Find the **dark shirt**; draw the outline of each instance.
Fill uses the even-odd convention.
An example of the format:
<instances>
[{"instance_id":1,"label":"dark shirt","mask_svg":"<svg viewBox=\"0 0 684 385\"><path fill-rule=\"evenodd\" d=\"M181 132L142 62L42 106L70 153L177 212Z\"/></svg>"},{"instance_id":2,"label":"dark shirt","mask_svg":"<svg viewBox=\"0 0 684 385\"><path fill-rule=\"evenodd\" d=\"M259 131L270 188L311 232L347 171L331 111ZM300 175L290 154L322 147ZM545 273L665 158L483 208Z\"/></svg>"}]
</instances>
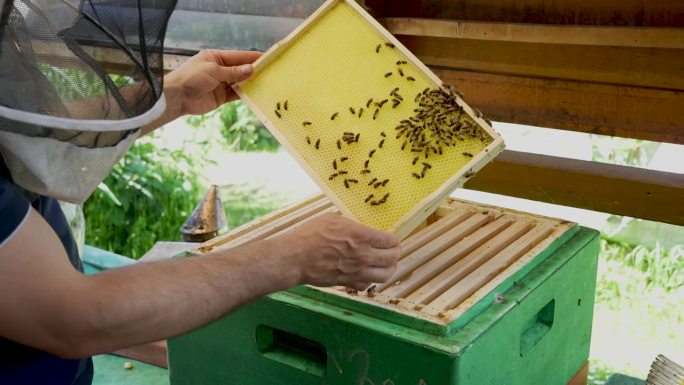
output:
<instances>
[{"instance_id":1,"label":"dark shirt","mask_svg":"<svg viewBox=\"0 0 684 385\"><path fill-rule=\"evenodd\" d=\"M43 351L0 337L0 385L88 385L92 383L93 368L91 359L62 359ZM0 247L9 239L22 224L26 217L31 206L43 217L60 239L69 257L71 264L79 271L83 270L77 247L61 208L56 200L43 196L27 194L12 183L8 173L0 156ZM10 293L2 293L1 295L10 295ZM0 313L0 323L3 317Z\"/></svg>"}]
</instances>

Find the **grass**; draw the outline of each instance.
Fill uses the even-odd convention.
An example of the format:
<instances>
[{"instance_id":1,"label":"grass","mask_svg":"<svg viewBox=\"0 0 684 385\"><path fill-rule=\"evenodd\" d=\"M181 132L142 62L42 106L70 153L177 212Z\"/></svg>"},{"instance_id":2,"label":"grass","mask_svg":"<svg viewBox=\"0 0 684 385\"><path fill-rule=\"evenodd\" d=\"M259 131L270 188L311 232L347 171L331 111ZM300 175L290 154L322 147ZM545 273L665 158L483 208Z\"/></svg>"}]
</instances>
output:
<instances>
[{"instance_id":1,"label":"grass","mask_svg":"<svg viewBox=\"0 0 684 385\"><path fill-rule=\"evenodd\" d=\"M678 331L684 330L684 290L684 248L679 244L668 250L658 247L651 249L602 240L597 283L589 385L603 385L609 375L617 372L645 379L651 362L658 353L670 354L674 360L682 360L684 341L684 334Z\"/></svg>"}]
</instances>

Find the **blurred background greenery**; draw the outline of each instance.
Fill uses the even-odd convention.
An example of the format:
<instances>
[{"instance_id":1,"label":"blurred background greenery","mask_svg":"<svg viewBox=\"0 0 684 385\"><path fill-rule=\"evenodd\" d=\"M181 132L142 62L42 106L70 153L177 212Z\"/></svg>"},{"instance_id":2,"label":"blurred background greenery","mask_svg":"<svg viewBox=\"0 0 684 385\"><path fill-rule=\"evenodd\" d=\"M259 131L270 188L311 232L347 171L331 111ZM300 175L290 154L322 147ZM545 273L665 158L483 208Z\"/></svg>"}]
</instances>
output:
<instances>
[{"instance_id":1,"label":"blurred background greenery","mask_svg":"<svg viewBox=\"0 0 684 385\"><path fill-rule=\"evenodd\" d=\"M278 143L263 125L244 104L237 102L226 105L210 114L186 118L187 130L202 134L172 148L163 143L163 133L154 134L140 141L118 164L92 197L85 203L86 244L138 259L159 240L179 240L179 229L210 184L204 171L216 165L214 153L275 153L280 151ZM601 385L611 373L618 372L645 377L645 370L659 348L667 349L684 346L684 314L684 232L680 226L654 230L659 224L619 217L610 217L606 226L601 243L590 376L590 384ZM242 182L222 184L222 195L229 226L234 228L299 199L291 195L269 192L254 184ZM641 167L645 167L658 148L658 144L634 140L591 136L592 158L598 161ZM622 355L613 354L618 347L623 350Z\"/></svg>"}]
</instances>

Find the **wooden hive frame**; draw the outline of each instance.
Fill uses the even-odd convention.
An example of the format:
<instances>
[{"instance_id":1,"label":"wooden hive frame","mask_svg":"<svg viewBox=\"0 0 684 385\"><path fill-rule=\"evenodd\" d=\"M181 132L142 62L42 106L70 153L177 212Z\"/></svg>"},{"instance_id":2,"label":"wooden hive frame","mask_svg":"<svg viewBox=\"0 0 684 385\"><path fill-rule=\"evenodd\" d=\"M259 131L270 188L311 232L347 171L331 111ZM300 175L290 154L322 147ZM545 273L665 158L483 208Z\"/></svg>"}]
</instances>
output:
<instances>
[{"instance_id":1,"label":"wooden hive frame","mask_svg":"<svg viewBox=\"0 0 684 385\"><path fill-rule=\"evenodd\" d=\"M524 274L542 261L540 254L578 231L577 224L558 219L458 200L448 199L410 235L402 241L402 254L395 274L388 282L376 285L372 291L360 293L341 287L324 288L309 286L299 293L316 296L321 293L345 298L353 308L360 302L394 314L401 314L407 320L418 319L443 327L456 328L454 321L465 323L465 316L477 303L486 303L496 295L495 290L514 278ZM319 195L270 214L205 243L194 252L203 254L281 235L326 212L339 212L325 196ZM420 281L402 292L403 279ZM421 300L429 299L426 306Z\"/></svg>"},{"instance_id":2,"label":"wooden hive frame","mask_svg":"<svg viewBox=\"0 0 684 385\"><path fill-rule=\"evenodd\" d=\"M492 141L481 151L450 177L437 189L423 198L420 202L407 212L387 230L403 239L431 214L452 191L461 186L470 178L504 150L503 139L496 133L482 116L466 104L462 99L458 99L458 104L462 106L465 113L475 122L491 137ZM280 42L276 44L255 62L252 79L258 76L260 72L276 59L305 33L309 30L329 11L342 2L354 10L374 29L388 42L393 44L402 54L432 82L435 88L441 88L443 82L429 69L353 0L328 0L301 25ZM273 121L268 117L263 108L256 103L245 90L243 82L232 86L236 92L278 140L294 157L326 195L344 215L354 219L358 219L341 199L328 187L323 179L313 169L295 149Z\"/></svg>"}]
</instances>

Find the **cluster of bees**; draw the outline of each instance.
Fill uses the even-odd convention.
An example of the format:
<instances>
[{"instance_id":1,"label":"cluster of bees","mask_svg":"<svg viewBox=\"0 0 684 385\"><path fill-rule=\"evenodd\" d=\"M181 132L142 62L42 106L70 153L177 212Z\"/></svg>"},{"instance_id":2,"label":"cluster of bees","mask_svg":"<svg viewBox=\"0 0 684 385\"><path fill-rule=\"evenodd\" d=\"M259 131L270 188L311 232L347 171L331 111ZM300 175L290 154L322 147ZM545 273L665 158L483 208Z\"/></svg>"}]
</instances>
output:
<instances>
[{"instance_id":1,"label":"cluster of bees","mask_svg":"<svg viewBox=\"0 0 684 385\"><path fill-rule=\"evenodd\" d=\"M414 115L407 119L402 120L396 128L396 140L404 139L401 145L401 151L407 150L416 154L412 161L412 165L416 165L422 154L426 161L421 162L423 167L420 172L412 172L412 176L418 179L424 178L428 170L433 169L427 161L431 154L435 155L443 155L444 147L455 146L457 141L465 141L465 137L478 138L482 141L486 141L488 137L484 131L471 119L461 119L465 114L462 106L457 103L458 97L463 98L461 94L448 84L444 84L438 89L427 88L417 94L414 100L418 104L418 108L414 109ZM463 157L473 158L473 154L468 152L462 152ZM476 114L481 115L479 111L475 110Z\"/></svg>"},{"instance_id":2,"label":"cluster of bees","mask_svg":"<svg viewBox=\"0 0 684 385\"><path fill-rule=\"evenodd\" d=\"M412 177L422 180L433 167L428 161L429 157L443 154L443 147L455 146L457 141L465 141L465 137L478 138L485 142L488 137L477 124L470 119L460 119L466 115L456 99L464 96L445 83L441 88L435 89L427 88L416 95L415 100L419 107L414 110L414 115L401 121L395 129L397 133L395 138L398 142L403 138L400 150L415 153L411 165L421 165L422 169L411 172ZM371 119L376 120L383 109L390 105L393 110L404 102L404 98L399 92L401 87L396 87L390 92L389 97L379 100L371 98L360 108L349 107L349 113L354 117L361 119L366 111L373 111ZM340 180L347 189L359 184L359 180L352 176L345 166L349 159L346 155L335 158L331 163L332 169L328 181ZM344 146L352 146L360 142L361 132L344 131L336 143L337 150L342 151ZM363 176L371 173L371 162L376 151L382 149L387 139L386 132L381 132L377 148L371 149L359 174ZM364 203L373 206L385 205L391 194L379 190L371 193L364 199ZM403 60L398 60L395 70L385 73L384 77L389 78L395 74L409 82L414 82L415 78L407 75L402 67L408 63ZM384 188L391 180L375 177L368 181L367 186L375 190ZM275 115L280 119L288 109L288 100L276 104ZM306 135L306 143L319 151L321 145L321 138L314 139ZM383 48L394 49L395 47L391 42L376 45L375 51L378 55ZM330 117L331 122L337 120L341 112L334 112ZM314 123L305 120L301 125L306 128ZM463 157L473 157L472 153L462 152ZM422 155L425 160L418 163Z\"/></svg>"}]
</instances>

